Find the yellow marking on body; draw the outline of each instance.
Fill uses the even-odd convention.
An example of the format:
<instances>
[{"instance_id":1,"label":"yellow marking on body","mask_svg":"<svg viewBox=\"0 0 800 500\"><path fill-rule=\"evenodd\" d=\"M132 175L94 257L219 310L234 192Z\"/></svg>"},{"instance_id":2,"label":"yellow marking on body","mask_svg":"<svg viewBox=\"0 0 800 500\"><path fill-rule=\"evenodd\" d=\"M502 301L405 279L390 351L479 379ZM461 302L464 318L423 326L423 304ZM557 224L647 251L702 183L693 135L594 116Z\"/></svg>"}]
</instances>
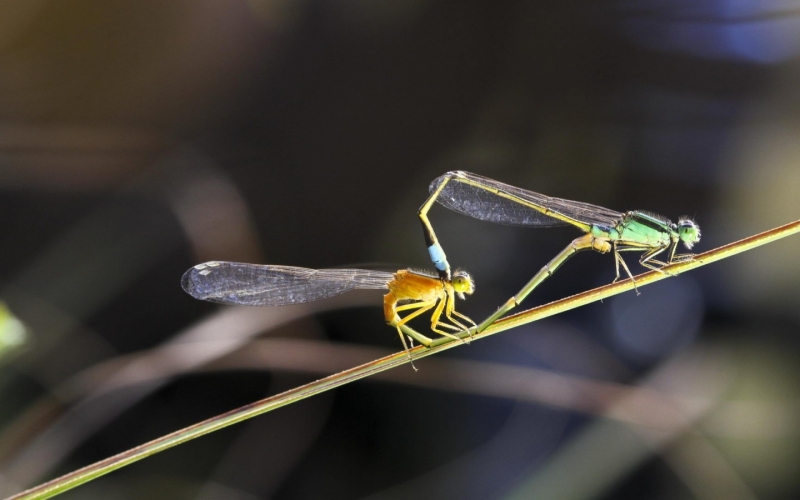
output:
<instances>
[{"instance_id":1,"label":"yellow marking on body","mask_svg":"<svg viewBox=\"0 0 800 500\"><path fill-rule=\"evenodd\" d=\"M452 178L455 180L482 189L499 197L505 198L514 202L532 209L552 218L565 222L579 228L585 232L589 232L592 226L578 220L536 204L507 192L495 188L491 188L478 182L463 178Z\"/></svg>"},{"instance_id":2,"label":"yellow marking on body","mask_svg":"<svg viewBox=\"0 0 800 500\"><path fill-rule=\"evenodd\" d=\"M465 331L469 329L451 316L455 315L474 324L472 320L454 310L454 293L452 285L449 281L435 277L423 275L409 270L399 270L394 275L393 279L387 283L388 292L384 297L384 313L387 323L397 328L402 341L405 347L405 339L399 327L420 315L432 309L431 322L431 330L441 335L457 340L462 340L453 335L440 329L441 327L453 329L459 331ZM398 312L410 310L414 311L401 318ZM442 322L441 317L443 312L452 325ZM414 302L400 305L398 303L406 300Z\"/></svg>"}]
</instances>

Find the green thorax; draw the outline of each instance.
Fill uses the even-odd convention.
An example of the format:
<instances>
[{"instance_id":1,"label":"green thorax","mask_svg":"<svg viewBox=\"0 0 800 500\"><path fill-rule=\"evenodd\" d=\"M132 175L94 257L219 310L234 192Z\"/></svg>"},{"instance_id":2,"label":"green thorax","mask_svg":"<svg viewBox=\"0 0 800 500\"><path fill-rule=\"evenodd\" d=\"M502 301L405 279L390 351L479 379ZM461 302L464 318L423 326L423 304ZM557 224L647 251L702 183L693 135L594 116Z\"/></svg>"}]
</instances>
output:
<instances>
[{"instance_id":1,"label":"green thorax","mask_svg":"<svg viewBox=\"0 0 800 500\"><path fill-rule=\"evenodd\" d=\"M591 234L598 237L604 237L614 241L650 247L660 247L667 246L673 241L677 240L678 235L672 222L660 216L646 212L638 211L633 211L625 213L618 223L612 227L592 226Z\"/></svg>"}]
</instances>

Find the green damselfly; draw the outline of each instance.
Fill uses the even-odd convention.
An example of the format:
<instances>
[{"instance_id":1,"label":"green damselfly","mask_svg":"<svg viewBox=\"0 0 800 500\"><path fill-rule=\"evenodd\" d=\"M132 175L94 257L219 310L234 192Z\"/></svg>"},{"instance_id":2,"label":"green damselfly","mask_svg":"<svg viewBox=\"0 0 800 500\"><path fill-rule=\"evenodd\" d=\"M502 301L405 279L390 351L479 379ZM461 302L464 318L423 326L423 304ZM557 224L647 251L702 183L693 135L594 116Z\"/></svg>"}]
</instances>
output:
<instances>
[{"instance_id":1,"label":"green damselfly","mask_svg":"<svg viewBox=\"0 0 800 500\"><path fill-rule=\"evenodd\" d=\"M680 241L689 250L700 240L700 227L689 217L681 217L677 224L659 215L644 211L619 212L586 203L546 196L463 171L451 171L437 178L430 185L430 196L420 209L419 214L431 258L443 280L448 280L451 274L450 266L427 215L435 201L456 212L481 220L508 225L546 227L572 225L587 233L573 241L547 264L515 295L476 328L478 333L518 304L542 282L551 275L568 259L578 251L594 250L600 253L614 252L617 282L620 277L620 264L632 281L633 276L619 252L632 251L644 252L639 261L642 266L660 272L662 267L672 263L693 260L694 254L676 254Z\"/></svg>"}]
</instances>

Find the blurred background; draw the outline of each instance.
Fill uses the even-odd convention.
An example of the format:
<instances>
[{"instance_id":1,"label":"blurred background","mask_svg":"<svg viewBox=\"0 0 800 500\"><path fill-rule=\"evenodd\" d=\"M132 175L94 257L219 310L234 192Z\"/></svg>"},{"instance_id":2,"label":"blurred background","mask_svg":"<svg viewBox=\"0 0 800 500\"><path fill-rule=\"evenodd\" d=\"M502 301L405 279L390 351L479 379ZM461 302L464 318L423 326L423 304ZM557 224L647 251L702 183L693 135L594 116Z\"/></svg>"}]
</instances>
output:
<instances>
[{"instance_id":1,"label":"blurred background","mask_svg":"<svg viewBox=\"0 0 800 500\"><path fill-rule=\"evenodd\" d=\"M183 271L208 259L310 267L430 268L416 213L432 180L448 170L467 170L524 188L619 210L646 209L672 218L694 216L703 231L699 252L800 218L800 4L799 0L666 2L654 0L509 2L404 0L76 1L13 0L0 3L0 347L0 498L209 417L400 349L396 332L384 324L380 291L358 292L303 306L272 308L223 307L194 300L179 288ZM796 236L672 279L484 340L398 369L315 397L156 455L62 495L66 498L367 499L794 499L800 494L800 263ZM570 228L531 230L487 224L437 207L429 214L452 265L471 271L478 290L457 308L477 321L491 313L579 233ZM612 281L612 257L587 252L574 258L525 301L531 307Z\"/></svg>"}]
</instances>

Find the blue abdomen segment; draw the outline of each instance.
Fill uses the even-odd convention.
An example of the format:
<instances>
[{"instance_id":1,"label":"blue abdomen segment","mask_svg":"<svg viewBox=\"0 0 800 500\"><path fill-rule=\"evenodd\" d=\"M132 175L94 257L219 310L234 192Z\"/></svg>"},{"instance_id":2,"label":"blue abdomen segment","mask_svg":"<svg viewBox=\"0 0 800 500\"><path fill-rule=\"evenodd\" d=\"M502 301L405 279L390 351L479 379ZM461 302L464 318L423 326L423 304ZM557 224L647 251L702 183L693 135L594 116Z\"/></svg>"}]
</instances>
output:
<instances>
[{"instance_id":1,"label":"blue abdomen segment","mask_svg":"<svg viewBox=\"0 0 800 500\"><path fill-rule=\"evenodd\" d=\"M446 271L450 268L444 251L438 242L433 244L428 247L429 254L433 263L437 270L442 271Z\"/></svg>"}]
</instances>

